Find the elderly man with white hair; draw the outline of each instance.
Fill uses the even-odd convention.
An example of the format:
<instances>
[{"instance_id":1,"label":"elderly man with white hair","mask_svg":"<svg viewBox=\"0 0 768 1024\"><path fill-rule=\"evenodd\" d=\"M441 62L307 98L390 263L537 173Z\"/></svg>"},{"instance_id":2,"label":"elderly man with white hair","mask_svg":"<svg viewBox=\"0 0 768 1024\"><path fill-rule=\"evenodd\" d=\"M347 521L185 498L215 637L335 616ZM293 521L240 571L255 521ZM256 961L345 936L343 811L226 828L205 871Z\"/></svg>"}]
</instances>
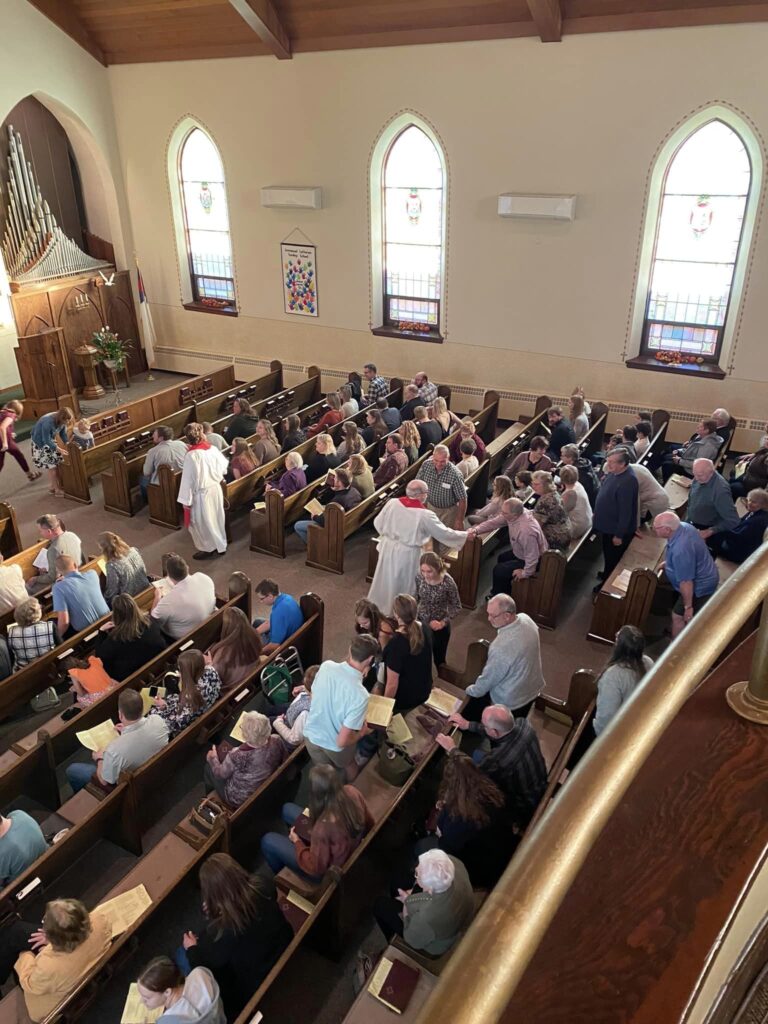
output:
<instances>
[{"instance_id":1,"label":"elderly man with white hair","mask_svg":"<svg viewBox=\"0 0 768 1024\"><path fill-rule=\"evenodd\" d=\"M716 590L719 583L719 575L713 558L702 536L691 524L682 522L674 512L668 511L657 516L653 524L656 535L667 540L664 568L667 579L680 596L672 611L672 634L675 638Z\"/></svg>"},{"instance_id":2,"label":"elderly man with white hair","mask_svg":"<svg viewBox=\"0 0 768 1024\"><path fill-rule=\"evenodd\" d=\"M451 949L474 916L474 898L469 876L462 862L439 849L433 849L421 854L415 872L415 884L409 889L398 888L393 896L378 901L374 910L376 920L388 941L395 935L401 935L410 947L432 956L439 956Z\"/></svg>"},{"instance_id":3,"label":"elderly man with white hair","mask_svg":"<svg viewBox=\"0 0 768 1024\"><path fill-rule=\"evenodd\" d=\"M418 387L414 384L409 384L404 388L403 395L404 400L403 404L399 409L401 421L410 420L414 420L414 411L417 406L425 406L426 404L420 396Z\"/></svg>"},{"instance_id":4,"label":"elderly man with white hair","mask_svg":"<svg viewBox=\"0 0 768 1024\"><path fill-rule=\"evenodd\" d=\"M500 515L487 520L468 531L468 536L472 538L503 527L507 527L511 549L501 553L493 570L492 596L510 592L512 580L528 578L536 573L541 556L549 546L538 521L532 511L525 509L523 502L517 498L509 498L502 503Z\"/></svg>"},{"instance_id":5,"label":"elderly man with white hair","mask_svg":"<svg viewBox=\"0 0 768 1024\"><path fill-rule=\"evenodd\" d=\"M716 472L713 463L710 459L700 458L693 463L693 482L690 487L686 520L699 530L703 539L707 540L714 535L732 529L738 525L739 519L729 485L721 475Z\"/></svg>"},{"instance_id":6,"label":"elderly man with white hair","mask_svg":"<svg viewBox=\"0 0 768 1024\"><path fill-rule=\"evenodd\" d=\"M717 425L717 434L723 439L723 443L727 446L732 432L730 424L731 419L731 415L727 409L721 408L713 410L712 417Z\"/></svg>"},{"instance_id":7,"label":"elderly man with white hair","mask_svg":"<svg viewBox=\"0 0 768 1024\"><path fill-rule=\"evenodd\" d=\"M708 546L715 557L720 556L733 562L740 564L753 554L763 543L768 526L768 490L757 488L749 491L746 498L747 514L740 519L737 526L729 530L714 534L708 541Z\"/></svg>"},{"instance_id":8,"label":"elderly man with white hair","mask_svg":"<svg viewBox=\"0 0 768 1024\"><path fill-rule=\"evenodd\" d=\"M405 496L390 499L375 519L374 526L379 533L378 560L368 597L384 614L390 615L394 598L399 594L415 594L415 583L419 570L419 561L423 546L430 538L453 548L462 548L468 533L451 529L444 525L435 513L427 509L428 485L419 479L408 483Z\"/></svg>"}]
</instances>

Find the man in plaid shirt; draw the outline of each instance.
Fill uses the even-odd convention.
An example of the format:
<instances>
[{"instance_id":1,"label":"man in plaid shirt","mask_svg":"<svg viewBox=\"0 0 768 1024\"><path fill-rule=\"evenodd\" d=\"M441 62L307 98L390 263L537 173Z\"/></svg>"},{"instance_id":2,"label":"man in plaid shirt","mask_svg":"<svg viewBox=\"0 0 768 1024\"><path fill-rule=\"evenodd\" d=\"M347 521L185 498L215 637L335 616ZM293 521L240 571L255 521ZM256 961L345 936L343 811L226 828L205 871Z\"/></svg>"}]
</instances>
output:
<instances>
[{"instance_id":1,"label":"man in plaid shirt","mask_svg":"<svg viewBox=\"0 0 768 1024\"><path fill-rule=\"evenodd\" d=\"M431 405L438 395L438 387L432 382L430 382L426 373L421 371L414 376L413 384L418 388L419 396L422 400L424 405Z\"/></svg>"},{"instance_id":2,"label":"man in plaid shirt","mask_svg":"<svg viewBox=\"0 0 768 1024\"><path fill-rule=\"evenodd\" d=\"M361 406L375 405L377 398L382 398L387 396L389 392L389 386L387 380L378 374L376 364L369 363L364 366L364 376L369 383L367 395L363 397Z\"/></svg>"},{"instance_id":3,"label":"man in plaid shirt","mask_svg":"<svg viewBox=\"0 0 768 1024\"><path fill-rule=\"evenodd\" d=\"M448 448L444 445L437 445L433 451L432 457L425 460L416 478L422 480L428 485L427 508L433 511L446 526L458 530L464 530L464 519L467 509L467 493L463 478L455 465L450 462Z\"/></svg>"}]
</instances>

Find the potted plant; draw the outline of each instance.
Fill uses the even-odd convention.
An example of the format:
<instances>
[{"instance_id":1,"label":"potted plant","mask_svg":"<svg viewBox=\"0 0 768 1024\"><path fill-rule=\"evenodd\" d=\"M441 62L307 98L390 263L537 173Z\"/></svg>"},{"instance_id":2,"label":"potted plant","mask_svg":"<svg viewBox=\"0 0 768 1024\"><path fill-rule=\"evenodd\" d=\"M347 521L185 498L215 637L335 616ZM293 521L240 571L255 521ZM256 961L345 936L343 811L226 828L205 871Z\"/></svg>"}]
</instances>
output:
<instances>
[{"instance_id":1,"label":"potted plant","mask_svg":"<svg viewBox=\"0 0 768 1024\"><path fill-rule=\"evenodd\" d=\"M125 369L128 354L132 349L131 343L120 339L116 333L110 330L110 326L106 325L92 335L91 343L97 351L96 361L103 362L110 370L119 371Z\"/></svg>"}]
</instances>

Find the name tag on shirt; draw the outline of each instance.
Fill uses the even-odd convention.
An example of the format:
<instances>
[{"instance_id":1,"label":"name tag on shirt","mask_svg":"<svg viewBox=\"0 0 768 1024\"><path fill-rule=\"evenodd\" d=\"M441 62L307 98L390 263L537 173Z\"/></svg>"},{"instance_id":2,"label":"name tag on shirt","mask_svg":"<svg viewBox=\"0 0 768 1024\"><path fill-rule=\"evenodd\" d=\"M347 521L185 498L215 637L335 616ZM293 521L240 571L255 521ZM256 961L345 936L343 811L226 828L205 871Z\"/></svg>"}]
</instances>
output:
<instances>
[{"instance_id":1,"label":"name tag on shirt","mask_svg":"<svg viewBox=\"0 0 768 1024\"><path fill-rule=\"evenodd\" d=\"M442 482L441 486L446 489L450 489L452 485L451 483L447 482Z\"/></svg>"}]
</instances>

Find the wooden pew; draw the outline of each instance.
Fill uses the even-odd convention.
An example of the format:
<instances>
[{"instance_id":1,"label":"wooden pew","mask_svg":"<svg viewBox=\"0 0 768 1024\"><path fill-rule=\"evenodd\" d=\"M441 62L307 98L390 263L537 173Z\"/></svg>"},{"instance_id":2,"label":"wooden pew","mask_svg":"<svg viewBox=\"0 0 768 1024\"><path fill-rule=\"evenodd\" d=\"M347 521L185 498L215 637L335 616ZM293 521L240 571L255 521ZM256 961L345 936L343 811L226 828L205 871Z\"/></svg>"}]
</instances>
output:
<instances>
[{"instance_id":1,"label":"wooden pew","mask_svg":"<svg viewBox=\"0 0 768 1024\"><path fill-rule=\"evenodd\" d=\"M47 542L42 542L23 552L23 561L19 562L26 581L36 576L36 571L32 565L33 558L43 549L47 547ZM43 618L49 617L52 610L52 584L40 590L34 595L40 603L42 608ZM99 573L101 589L104 589L105 577L102 571L100 555L89 560L80 567L81 571L92 569ZM10 609L0 614L0 633L7 634L8 627L14 622L14 609ZM8 563L13 563L16 559L11 559Z\"/></svg>"},{"instance_id":2,"label":"wooden pew","mask_svg":"<svg viewBox=\"0 0 768 1024\"><path fill-rule=\"evenodd\" d=\"M200 387L213 393L234 383L234 368L230 365L222 369L162 393L165 401L142 400L125 409L137 408L113 433L85 452L72 440L67 444L67 456L60 467L63 491L73 500L87 504L91 503L89 483L91 477L110 468L112 452L121 451L134 456L140 448L146 449L151 443L151 432L157 425L172 425L176 434L182 425L194 419L195 413L194 403ZM109 417L120 415L116 412Z\"/></svg>"},{"instance_id":3,"label":"wooden pew","mask_svg":"<svg viewBox=\"0 0 768 1024\"><path fill-rule=\"evenodd\" d=\"M283 366L280 360L271 360L269 373L248 382L227 387L227 389L196 400L194 420L198 422L213 421L231 413L236 398L244 398L253 404L284 390Z\"/></svg>"},{"instance_id":4,"label":"wooden pew","mask_svg":"<svg viewBox=\"0 0 768 1024\"><path fill-rule=\"evenodd\" d=\"M4 559L8 559L20 553L23 549L20 533L18 527L15 508L5 501L0 501L0 552Z\"/></svg>"},{"instance_id":5,"label":"wooden pew","mask_svg":"<svg viewBox=\"0 0 768 1024\"><path fill-rule=\"evenodd\" d=\"M278 424L285 416L298 412L309 405L315 405L320 399L320 374L317 367L308 367L309 378L296 386L253 404L254 417L269 419L273 424ZM147 491L150 523L178 530L182 524L182 509L178 502L181 474L167 466L160 466L156 484L149 484ZM214 423L214 429L225 426L229 416ZM241 488L235 488L232 494L239 494ZM252 435L248 440L255 441L257 435ZM249 482L255 483L263 474ZM228 498L225 484L225 498ZM241 485L247 490L247 485Z\"/></svg>"},{"instance_id":6,"label":"wooden pew","mask_svg":"<svg viewBox=\"0 0 768 1024\"><path fill-rule=\"evenodd\" d=\"M652 605L660 573L659 564L663 561L666 542L655 536L651 526L646 524L640 527L639 536L635 537L617 566L604 583L595 600L588 639L613 645L616 633L621 626L631 624L642 630ZM616 581L625 569L631 573L626 591L615 585Z\"/></svg>"}]
</instances>

